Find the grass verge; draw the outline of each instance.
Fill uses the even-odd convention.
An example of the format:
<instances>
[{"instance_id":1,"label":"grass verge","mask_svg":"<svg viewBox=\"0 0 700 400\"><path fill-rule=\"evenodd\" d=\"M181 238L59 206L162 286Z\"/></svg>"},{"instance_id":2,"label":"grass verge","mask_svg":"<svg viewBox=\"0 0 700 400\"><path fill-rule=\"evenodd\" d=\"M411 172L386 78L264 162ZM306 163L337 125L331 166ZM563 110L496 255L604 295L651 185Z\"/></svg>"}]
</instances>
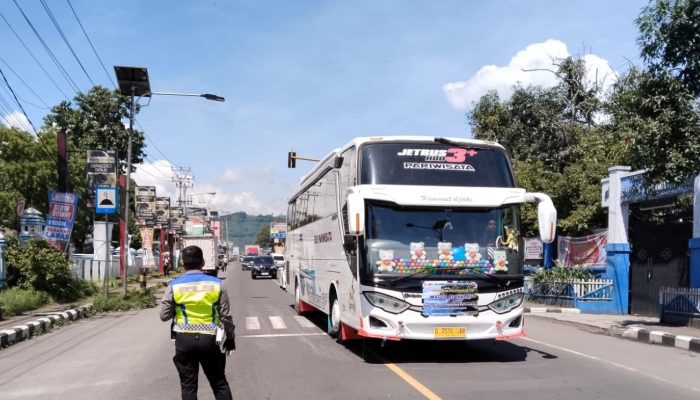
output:
<instances>
[{"instance_id":1,"label":"grass verge","mask_svg":"<svg viewBox=\"0 0 700 400\"><path fill-rule=\"evenodd\" d=\"M4 307L4 315L7 316L18 315L24 312L39 308L53 301L47 293L30 289L11 288L0 291L0 306Z\"/></svg>"},{"instance_id":2,"label":"grass verge","mask_svg":"<svg viewBox=\"0 0 700 400\"><path fill-rule=\"evenodd\" d=\"M109 296L103 293L95 296L93 302L93 312L124 311L135 309L154 308L157 304L154 288L150 288L145 291L135 290L129 291L126 295L122 294L110 294Z\"/></svg>"}]
</instances>

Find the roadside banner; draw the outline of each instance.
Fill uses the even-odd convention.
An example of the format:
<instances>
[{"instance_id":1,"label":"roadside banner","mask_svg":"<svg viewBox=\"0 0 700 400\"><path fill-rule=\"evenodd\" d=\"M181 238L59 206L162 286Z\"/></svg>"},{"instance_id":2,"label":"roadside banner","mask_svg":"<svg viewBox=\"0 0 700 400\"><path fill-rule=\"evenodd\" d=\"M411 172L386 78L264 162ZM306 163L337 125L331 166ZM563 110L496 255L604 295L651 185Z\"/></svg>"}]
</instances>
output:
<instances>
[{"instance_id":1,"label":"roadside banner","mask_svg":"<svg viewBox=\"0 0 700 400\"><path fill-rule=\"evenodd\" d=\"M56 248L62 251L66 251L69 242L77 211L78 199L78 195L74 193L66 193L49 191L49 210L46 221L44 236L49 243Z\"/></svg>"},{"instance_id":2,"label":"roadside banner","mask_svg":"<svg viewBox=\"0 0 700 400\"><path fill-rule=\"evenodd\" d=\"M558 240L558 258L562 265L566 267L579 266L587 268L605 266L607 262L607 256L605 248L607 244L607 231L579 238L559 236Z\"/></svg>"},{"instance_id":3,"label":"roadside banner","mask_svg":"<svg viewBox=\"0 0 700 400\"><path fill-rule=\"evenodd\" d=\"M141 221L143 226L144 225L152 227L155 223L155 218L156 188L153 186L137 186L136 189L135 203L136 211L136 218Z\"/></svg>"},{"instance_id":4,"label":"roadside banner","mask_svg":"<svg viewBox=\"0 0 700 400\"><path fill-rule=\"evenodd\" d=\"M140 230L142 243L143 257L143 268L156 268L155 260L153 254L152 248L153 244L153 237L154 229L147 227L141 227Z\"/></svg>"},{"instance_id":5,"label":"roadside banner","mask_svg":"<svg viewBox=\"0 0 700 400\"><path fill-rule=\"evenodd\" d=\"M184 230L184 219L182 215L182 210L178 208L171 208L170 211L170 228L176 232Z\"/></svg>"},{"instance_id":6,"label":"roadside banner","mask_svg":"<svg viewBox=\"0 0 700 400\"><path fill-rule=\"evenodd\" d=\"M170 224L170 197L156 197L155 204L155 224L159 225L166 230Z\"/></svg>"}]
</instances>

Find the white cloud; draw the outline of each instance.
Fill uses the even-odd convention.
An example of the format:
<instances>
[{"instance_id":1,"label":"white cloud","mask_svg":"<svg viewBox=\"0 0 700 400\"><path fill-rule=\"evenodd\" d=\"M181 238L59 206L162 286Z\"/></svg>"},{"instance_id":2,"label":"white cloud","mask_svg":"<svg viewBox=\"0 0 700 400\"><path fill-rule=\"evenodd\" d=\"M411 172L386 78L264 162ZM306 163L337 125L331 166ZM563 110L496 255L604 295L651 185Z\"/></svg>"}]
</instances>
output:
<instances>
[{"instance_id":1,"label":"white cloud","mask_svg":"<svg viewBox=\"0 0 700 400\"><path fill-rule=\"evenodd\" d=\"M270 163L259 167L260 173L251 173L236 169L226 170L219 180L227 184L221 185L196 179L193 187L187 189L187 198L192 201L192 205L198 207L205 207L222 212L236 212L243 211L250 214L277 214L286 212L286 202L278 200L267 200L271 192L268 188L277 186L269 180L274 178L274 168ZM137 185L146 186L155 186L157 197L170 197L172 206L178 205L179 191L172 179L172 164L167 161L159 160L152 163L145 162L137 166L136 172L131 174Z\"/></svg>"},{"instance_id":2,"label":"white cloud","mask_svg":"<svg viewBox=\"0 0 700 400\"><path fill-rule=\"evenodd\" d=\"M468 108L489 90L496 90L502 99L510 98L514 84L519 83L525 86L530 85L553 86L556 82L554 74L548 71L537 71L527 72L523 70L547 69L552 71L555 67L552 63L558 59L567 58L570 54L565 43L558 40L550 39L544 42L531 44L517 53L506 66L488 65L484 66L473 76L465 81L452 82L443 85L443 89L450 103L454 108L463 110ZM583 57L589 69L588 79L593 82L597 76L597 81L604 84L604 90L615 81L615 73L606 60L594 54L588 54Z\"/></svg>"},{"instance_id":3,"label":"white cloud","mask_svg":"<svg viewBox=\"0 0 700 400\"><path fill-rule=\"evenodd\" d=\"M0 122L9 128L13 127L27 132L33 132L32 126L26 116L22 112L14 111L9 114L4 115L0 118Z\"/></svg>"},{"instance_id":4,"label":"white cloud","mask_svg":"<svg viewBox=\"0 0 700 400\"><path fill-rule=\"evenodd\" d=\"M240 169L235 168L231 169L225 170L220 179L224 182L236 182L240 180L242 176L242 173Z\"/></svg>"}]
</instances>

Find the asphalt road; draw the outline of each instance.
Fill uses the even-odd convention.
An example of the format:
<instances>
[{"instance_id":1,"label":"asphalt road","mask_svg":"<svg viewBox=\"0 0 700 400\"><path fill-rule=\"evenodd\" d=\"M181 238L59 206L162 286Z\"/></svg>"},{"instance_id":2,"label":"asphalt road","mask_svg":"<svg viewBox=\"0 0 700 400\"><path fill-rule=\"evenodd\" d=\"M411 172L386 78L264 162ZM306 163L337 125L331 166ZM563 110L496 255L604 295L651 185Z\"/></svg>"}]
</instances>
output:
<instances>
[{"instance_id":1,"label":"asphalt road","mask_svg":"<svg viewBox=\"0 0 700 400\"><path fill-rule=\"evenodd\" d=\"M673 348L654 346L591 333L572 326L533 317L526 318L527 337L510 342L488 343L436 343L414 342L388 343L382 348L379 342L341 346L324 334L325 319L322 315L296 316L292 307L292 295L282 291L272 280L254 280L235 263L231 263L225 281L232 299L238 350L228 361L227 374L237 399L594 399L700 399L700 384L697 379L700 361L696 354ZM106 315L76 322L45 335L0 351L0 399L179 399L179 382L171 359L174 349L168 334L168 324L159 322L157 309ZM211 392L202 375L200 382L200 399L212 399Z\"/></svg>"}]
</instances>

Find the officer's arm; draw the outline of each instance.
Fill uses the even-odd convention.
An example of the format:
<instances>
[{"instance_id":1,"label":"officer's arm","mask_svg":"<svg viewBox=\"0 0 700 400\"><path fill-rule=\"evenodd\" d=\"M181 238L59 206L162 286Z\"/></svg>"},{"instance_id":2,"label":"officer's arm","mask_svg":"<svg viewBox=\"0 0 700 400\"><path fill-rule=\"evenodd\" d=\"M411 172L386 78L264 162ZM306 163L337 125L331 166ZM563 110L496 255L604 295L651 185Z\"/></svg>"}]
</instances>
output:
<instances>
[{"instance_id":1,"label":"officer's arm","mask_svg":"<svg viewBox=\"0 0 700 400\"><path fill-rule=\"evenodd\" d=\"M174 307L173 292L172 285L168 285L163 295L161 302L160 319L163 321L168 321L172 319L174 315Z\"/></svg>"},{"instance_id":2,"label":"officer's arm","mask_svg":"<svg viewBox=\"0 0 700 400\"><path fill-rule=\"evenodd\" d=\"M228 295L226 289L222 284L219 305L220 303L220 318L224 326L225 331L228 338L235 338L235 327L230 311L230 304Z\"/></svg>"}]
</instances>

